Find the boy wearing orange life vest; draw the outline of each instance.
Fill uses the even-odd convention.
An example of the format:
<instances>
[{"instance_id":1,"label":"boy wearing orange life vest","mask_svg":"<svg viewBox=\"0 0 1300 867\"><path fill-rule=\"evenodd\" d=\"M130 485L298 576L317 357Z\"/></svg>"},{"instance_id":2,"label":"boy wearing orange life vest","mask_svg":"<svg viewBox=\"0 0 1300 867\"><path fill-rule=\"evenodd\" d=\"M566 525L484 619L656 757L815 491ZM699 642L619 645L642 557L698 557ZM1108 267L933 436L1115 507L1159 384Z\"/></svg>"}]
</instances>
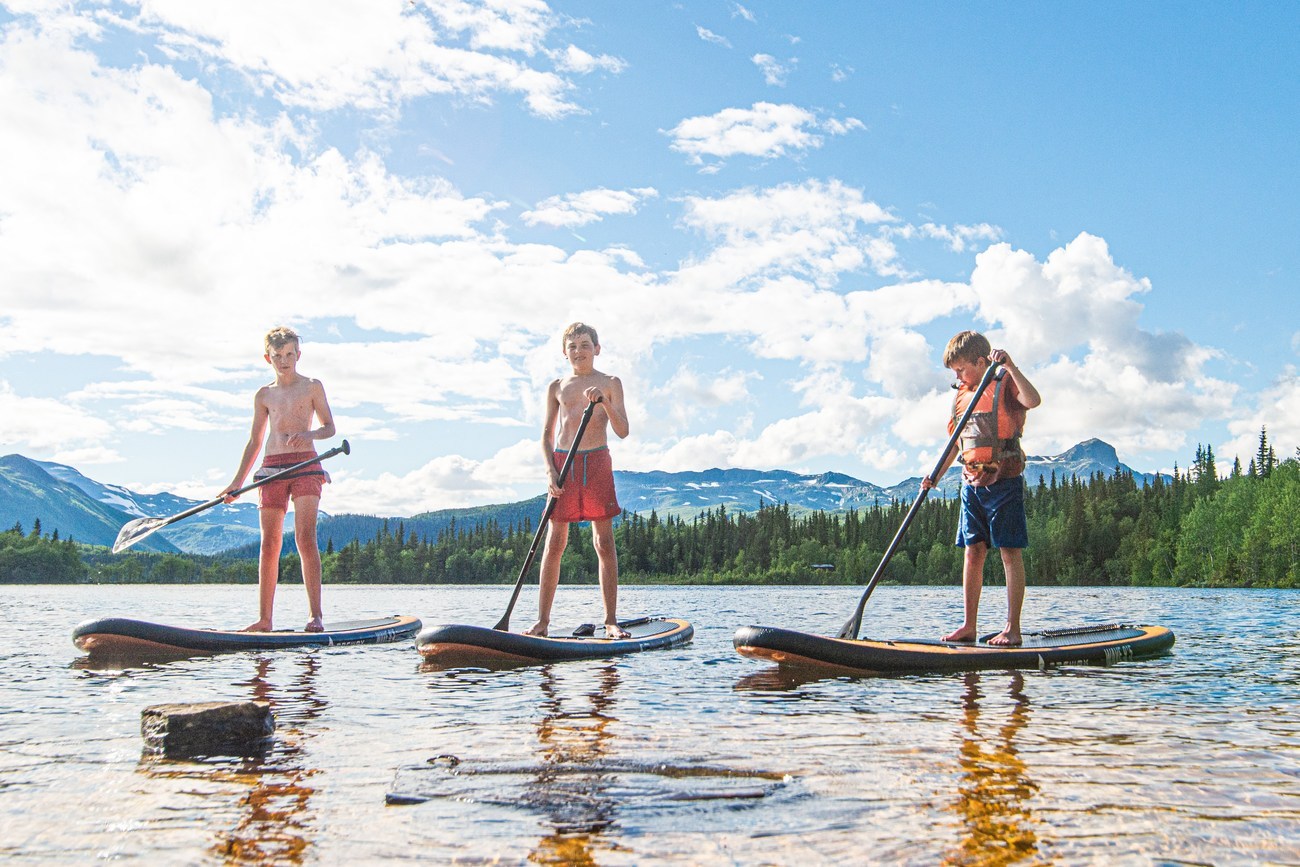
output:
<instances>
[{"instance_id":1,"label":"boy wearing orange life vest","mask_svg":"<svg viewBox=\"0 0 1300 867\"><path fill-rule=\"evenodd\" d=\"M989 640L988 644L1013 646L1021 644L1020 617L1025 587L1025 572L1022 553L1028 542L1023 473L1026 458L1019 442L1027 411L1041 404L1040 394L1002 349L992 349L986 336L974 331L963 331L950 340L944 354L944 364L956 374L956 395L949 425L950 436L966 410L991 362L1002 366L985 390L961 435L946 456L936 477L924 477L920 487L929 491L959 457L963 464L962 509L956 544L963 549L964 623L944 637L944 641L964 642L977 640L977 619L986 555L990 547L999 548L1004 570L1007 593L1007 620L1003 631Z\"/></svg>"}]
</instances>

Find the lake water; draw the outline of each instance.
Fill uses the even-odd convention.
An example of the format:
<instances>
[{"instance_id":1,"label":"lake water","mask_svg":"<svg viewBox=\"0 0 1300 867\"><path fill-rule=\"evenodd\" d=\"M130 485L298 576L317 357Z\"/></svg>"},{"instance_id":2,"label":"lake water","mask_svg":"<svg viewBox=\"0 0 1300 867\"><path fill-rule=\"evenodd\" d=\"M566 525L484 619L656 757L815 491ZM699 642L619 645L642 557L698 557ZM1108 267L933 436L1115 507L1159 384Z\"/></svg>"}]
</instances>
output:
<instances>
[{"instance_id":1,"label":"lake water","mask_svg":"<svg viewBox=\"0 0 1300 867\"><path fill-rule=\"evenodd\" d=\"M82 619L114 615L197 626L238 627L254 618L252 586L0 587L0 856L10 863L82 864L105 859L139 863L420 863L729 864L1300 864L1300 593L1278 591L1030 588L1025 614L1029 629L1121 621L1161 623L1178 633L1171 655L1107 667L1067 667L1044 671L798 680L733 652L730 636L742 624L778 625L834 635L852 612L861 590L850 587L623 587L621 613L684 616L697 626L692 645L611 660L500 670L438 670L425 667L411 644L235 654L115 670L88 669L69 636ZM219 700L269 700L278 722L275 742L264 758L159 761L142 756L140 711L159 702ZM435 622L495 623L507 603L510 587L380 587L326 587L327 621L407 613ZM960 589L882 587L868 603L863 633L872 637L932 636L957 623ZM564 586L556 601L556 627L600 619L596 588ZM277 604L279 622L299 624L307 618L301 586L285 586ZM985 588L985 627L1001 622L1002 589ZM527 588L513 616L516 629L530 624L536 589Z\"/></svg>"}]
</instances>

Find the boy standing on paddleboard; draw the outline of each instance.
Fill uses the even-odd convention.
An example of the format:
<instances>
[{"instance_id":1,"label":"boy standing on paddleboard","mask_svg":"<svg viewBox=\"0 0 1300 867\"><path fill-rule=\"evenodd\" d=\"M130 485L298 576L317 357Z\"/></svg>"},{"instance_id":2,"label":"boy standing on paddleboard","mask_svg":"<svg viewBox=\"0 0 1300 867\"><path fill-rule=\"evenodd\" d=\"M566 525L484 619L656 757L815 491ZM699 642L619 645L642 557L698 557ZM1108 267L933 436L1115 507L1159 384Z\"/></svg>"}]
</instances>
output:
<instances>
[{"instance_id":1,"label":"boy standing on paddleboard","mask_svg":"<svg viewBox=\"0 0 1300 867\"><path fill-rule=\"evenodd\" d=\"M979 397L974 411L934 477L925 477L921 483L922 490L933 488L959 456L963 464L962 509L956 545L963 548L964 623L942 640L958 642L977 641L977 618L986 556L990 546L1000 550L1007 592L1007 620L1003 631L989 640L992 645L1016 646L1022 644L1020 618L1025 589L1023 550L1029 544L1024 503L1024 479L1025 458L1020 442L1027 411L1041 404L1040 394L1002 349L992 349L987 337L975 331L963 331L948 341L943 364L957 375L956 395L949 425L950 436L975 395L991 362L1003 366Z\"/></svg>"},{"instance_id":2,"label":"boy standing on paddleboard","mask_svg":"<svg viewBox=\"0 0 1300 867\"><path fill-rule=\"evenodd\" d=\"M266 333L264 358L275 372L275 380L256 391L251 431L236 474L223 493L229 503L236 498L230 494L240 488L265 442L264 462L254 477L268 475L316 456L314 441L333 437L336 431L322 382L299 374L296 368L300 355L300 338L292 329L281 326ZM271 631L285 515L291 496L294 504L296 541L311 615L304 631L319 632L324 630L321 597L321 563L317 540L317 517L322 486L330 479L318 463L260 487L259 620L244 629L250 632ZM312 429L313 417L321 426Z\"/></svg>"},{"instance_id":3,"label":"boy standing on paddleboard","mask_svg":"<svg viewBox=\"0 0 1300 867\"><path fill-rule=\"evenodd\" d=\"M629 427L621 380L594 369L594 362L601 349L595 328L577 321L567 328L562 339L563 353L573 372L552 382L547 389L541 445L549 476L548 492L555 500L540 568L539 591L539 620L525 634L546 636L571 521L591 521L604 609L604 628L608 638L625 638L630 635L618 625L616 617L618 565L611 520L622 512L615 493L612 465L608 450L607 429L611 429L621 438L628 437ZM574 442L583 413L592 401L598 402L579 443ZM560 472L569 451L576 449L569 478L561 483Z\"/></svg>"}]
</instances>

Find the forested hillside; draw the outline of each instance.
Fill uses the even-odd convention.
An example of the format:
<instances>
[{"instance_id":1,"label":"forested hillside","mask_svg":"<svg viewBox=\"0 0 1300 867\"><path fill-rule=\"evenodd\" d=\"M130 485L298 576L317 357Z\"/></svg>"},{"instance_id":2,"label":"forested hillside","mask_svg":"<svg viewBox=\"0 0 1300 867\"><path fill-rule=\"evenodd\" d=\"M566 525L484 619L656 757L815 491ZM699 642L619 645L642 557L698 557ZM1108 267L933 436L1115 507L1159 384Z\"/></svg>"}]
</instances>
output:
<instances>
[{"instance_id":1,"label":"forested hillside","mask_svg":"<svg viewBox=\"0 0 1300 867\"><path fill-rule=\"evenodd\" d=\"M1044 479L1026 493L1031 544L1025 555L1031 585L1139 585L1300 587L1300 456L1279 463L1263 432L1259 451L1244 470L1238 463L1220 479L1212 450L1200 446L1190 470L1140 486L1129 471L1088 478ZM884 507L838 513L792 514L787 505L766 506L753 513L731 513L721 506L688 519L626 513L615 529L623 583L863 583L874 570L908 509L904 503ZM535 529L528 520L503 527L493 520L451 524L432 538L408 529L403 522L382 524L367 542L354 541L337 550L327 543L323 561L326 583L512 583L525 556ZM231 558L144 554L110 555L102 549L84 549L16 527L0 536L0 582L256 582L255 563ZM892 560L885 580L901 583L950 584L959 582L961 552L951 544L959 512L955 498L925 501ZM563 582L595 582L596 563L587 526L574 526L561 570ZM283 581L297 581L298 562L292 554L282 564ZM993 565L987 577L1000 581L1001 570Z\"/></svg>"}]
</instances>

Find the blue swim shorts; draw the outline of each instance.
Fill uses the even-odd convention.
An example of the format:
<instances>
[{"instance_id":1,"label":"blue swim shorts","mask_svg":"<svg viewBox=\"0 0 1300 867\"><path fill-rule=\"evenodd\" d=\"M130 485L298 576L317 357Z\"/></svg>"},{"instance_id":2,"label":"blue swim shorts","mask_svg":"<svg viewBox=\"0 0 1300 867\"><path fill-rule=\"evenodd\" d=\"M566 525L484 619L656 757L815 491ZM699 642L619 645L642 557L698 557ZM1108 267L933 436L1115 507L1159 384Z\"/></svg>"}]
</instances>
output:
<instances>
[{"instance_id":1,"label":"blue swim shorts","mask_svg":"<svg viewBox=\"0 0 1300 867\"><path fill-rule=\"evenodd\" d=\"M1023 475L1000 480L989 486L981 487L963 484L961 496L961 516L955 544L962 548L982 542L993 548L1028 548L1027 522L1024 504L1025 485Z\"/></svg>"}]
</instances>

